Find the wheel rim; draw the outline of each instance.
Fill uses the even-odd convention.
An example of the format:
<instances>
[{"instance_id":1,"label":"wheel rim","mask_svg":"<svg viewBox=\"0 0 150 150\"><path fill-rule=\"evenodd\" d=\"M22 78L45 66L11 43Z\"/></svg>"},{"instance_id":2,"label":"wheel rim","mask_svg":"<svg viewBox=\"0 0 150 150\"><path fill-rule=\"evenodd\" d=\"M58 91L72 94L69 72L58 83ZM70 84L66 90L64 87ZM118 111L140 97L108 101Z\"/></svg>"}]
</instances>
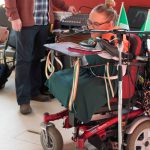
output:
<instances>
[{"instance_id":1,"label":"wheel rim","mask_svg":"<svg viewBox=\"0 0 150 150\"><path fill-rule=\"evenodd\" d=\"M54 145L53 140L48 134L48 140L46 140L46 135L44 131L42 132L43 136L43 143L45 146L47 150L54 150Z\"/></svg>"},{"instance_id":2,"label":"wheel rim","mask_svg":"<svg viewBox=\"0 0 150 150\"><path fill-rule=\"evenodd\" d=\"M150 129L143 129L145 130L141 130L143 131L139 133L135 141L135 145L134 149L137 150L150 150Z\"/></svg>"}]
</instances>

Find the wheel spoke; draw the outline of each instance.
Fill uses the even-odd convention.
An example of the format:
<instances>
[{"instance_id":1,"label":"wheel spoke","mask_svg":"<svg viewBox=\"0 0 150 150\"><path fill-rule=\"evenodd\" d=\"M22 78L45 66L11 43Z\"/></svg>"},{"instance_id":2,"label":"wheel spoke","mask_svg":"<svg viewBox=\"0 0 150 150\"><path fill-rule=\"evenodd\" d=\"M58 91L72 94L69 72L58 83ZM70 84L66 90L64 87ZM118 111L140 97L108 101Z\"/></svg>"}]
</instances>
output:
<instances>
[{"instance_id":1,"label":"wheel spoke","mask_svg":"<svg viewBox=\"0 0 150 150\"><path fill-rule=\"evenodd\" d=\"M135 149L138 147L142 148L140 149L143 150L145 149L148 150L150 149L150 145L146 146L145 143L148 142L150 143L150 130L149 129L145 129L144 131L143 129L143 133L142 131L137 138L137 140L135 142Z\"/></svg>"},{"instance_id":2,"label":"wheel spoke","mask_svg":"<svg viewBox=\"0 0 150 150\"><path fill-rule=\"evenodd\" d=\"M135 142L135 147L139 146L140 148L143 144L143 141L139 141L139 140Z\"/></svg>"},{"instance_id":3,"label":"wheel spoke","mask_svg":"<svg viewBox=\"0 0 150 150\"><path fill-rule=\"evenodd\" d=\"M142 145L140 146L141 150L145 150L145 145Z\"/></svg>"}]
</instances>

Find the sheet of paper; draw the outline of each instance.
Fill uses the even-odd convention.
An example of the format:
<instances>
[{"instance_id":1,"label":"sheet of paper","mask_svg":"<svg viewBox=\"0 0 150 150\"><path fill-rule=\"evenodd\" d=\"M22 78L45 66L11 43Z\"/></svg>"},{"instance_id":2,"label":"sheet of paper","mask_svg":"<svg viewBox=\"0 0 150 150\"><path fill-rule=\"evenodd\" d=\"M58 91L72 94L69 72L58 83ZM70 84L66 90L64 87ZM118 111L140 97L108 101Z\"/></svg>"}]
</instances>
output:
<instances>
[{"instance_id":1,"label":"sheet of paper","mask_svg":"<svg viewBox=\"0 0 150 150\"><path fill-rule=\"evenodd\" d=\"M81 54L73 52L68 51L69 46L70 47L74 47L78 46L78 44L71 42L61 42L59 43L55 43L47 44L43 45L48 48L59 52L70 56L81 56Z\"/></svg>"}]
</instances>

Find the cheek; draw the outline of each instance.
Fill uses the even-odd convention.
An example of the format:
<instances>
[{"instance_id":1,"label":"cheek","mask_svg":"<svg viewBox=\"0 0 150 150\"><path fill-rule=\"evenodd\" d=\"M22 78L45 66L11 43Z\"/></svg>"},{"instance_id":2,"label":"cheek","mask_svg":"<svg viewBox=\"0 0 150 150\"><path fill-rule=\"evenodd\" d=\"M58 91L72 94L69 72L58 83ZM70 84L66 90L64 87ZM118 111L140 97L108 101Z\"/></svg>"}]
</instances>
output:
<instances>
[{"instance_id":1,"label":"cheek","mask_svg":"<svg viewBox=\"0 0 150 150\"><path fill-rule=\"evenodd\" d=\"M96 32L95 33L91 33L91 37L95 39L96 37L100 37L102 35L100 33ZM89 29L96 30L105 30L103 28L99 27L95 28L91 26Z\"/></svg>"},{"instance_id":2,"label":"cheek","mask_svg":"<svg viewBox=\"0 0 150 150\"><path fill-rule=\"evenodd\" d=\"M100 37L100 33L91 33L91 37L95 39L96 37Z\"/></svg>"},{"instance_id":3,"label":"cheek","mask_svg":"<svg viewBox=\"0 0 150 150\"><path fill-rule=\"evenodd\" d=\"M105 24L106 25L100 27L102 28L100 29L107 30L111 28L113 27L109 24Z\"/></svg>"},{"instance_id":4,"label":"cheek","mask_svg":"<svg viewBox=\"0 0 150 150\"><path fill-rule=\"evenodd\" d=\"M99 30L105 30L107 28L104 24L104 26L102 25L94 29Z\"/></svg>"},{"instance_id":5,"label":"cheek","mask_svg":"<svg viewBox=\"0 0 150 150\"><path fill-rule=\"evenodd\" d=\"M91 26L88 26L88 29L95 29Z\"/></svg>"},{"instance_id":6,"label":"cheek","mask_svg":"<svg viewBox=\"0 0 150 150\"><path fill-rule=\"evenodd\" d=\"M108 26L104 25L106 26L102 26L98 29L101 30L107 30L108 28Z\"/></svg>"}]
</instances>

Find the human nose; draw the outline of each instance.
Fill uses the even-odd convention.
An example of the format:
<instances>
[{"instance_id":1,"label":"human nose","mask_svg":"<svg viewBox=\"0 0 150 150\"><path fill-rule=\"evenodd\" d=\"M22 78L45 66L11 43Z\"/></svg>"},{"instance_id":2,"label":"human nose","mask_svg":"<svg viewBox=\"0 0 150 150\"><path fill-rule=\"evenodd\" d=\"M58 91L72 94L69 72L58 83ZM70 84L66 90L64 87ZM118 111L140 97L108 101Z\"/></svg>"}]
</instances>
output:
<instances>
[{"instance_id":1,"label":"human nose","mask_svg":"<svg viewBox=\"0 0 150 150\"><path fill-rule=\"evenodd\" d=\"M88 20L87 23L89 29L93 29L94 27L94 26L92 22Z\"/></svg>"},{"instance_id":2,"label":"human nose","mask_svg":"<svg viewBox=\"0 0 150 150\"><path fill-rule=\"evenodd\" d=\"M95 26L92 24L87 26L89 27L87 28L91 29L95 29Z\"/></svg>"}]
</instances>

